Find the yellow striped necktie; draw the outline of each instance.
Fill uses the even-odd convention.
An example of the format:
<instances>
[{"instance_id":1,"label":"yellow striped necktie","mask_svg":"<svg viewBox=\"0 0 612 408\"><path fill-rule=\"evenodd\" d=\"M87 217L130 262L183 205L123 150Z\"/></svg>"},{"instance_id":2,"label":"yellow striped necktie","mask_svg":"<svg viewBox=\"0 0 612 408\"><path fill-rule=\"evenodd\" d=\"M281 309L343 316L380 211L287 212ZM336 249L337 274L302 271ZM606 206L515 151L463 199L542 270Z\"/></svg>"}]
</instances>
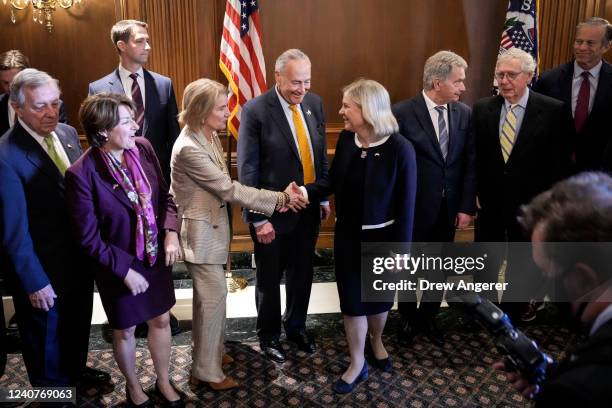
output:
<instances>
[{"instance_id":1,"label":"yellow striped necktie","mask_svg":"<svg viewBox=\"0 0 612 408\"><path fill-rule=\"evenodd\" d=\"M518 105L513 103L508 111L505 118L500 135L500 139L502 154L505 162L507 162L511 153L514 143L515 143L517 119L513 109Z\"/></svg>"},{"instance_id":2,"label":"yellow striped necktie","mask_svg":"<svg viewBox=\"0 0 612 408\"><path fill-rule=\"evenodd\" d=\"M64 175L68 167L64 162L58 152L55 145L52 134L47 135L49 136L44 137L44 141L47 148L47 152L49 156L57 167L61 174Z\"/></svg>"},{"instance_id":3,"label":"yellow striped necktie","mask_svg":"<svg viewBox=\"0 0 612 408\"><path fill-rule=\"evenodd\" d=\"M315 182L315 173L313 161L309 145L308 138L301 115L298 110L297 105L293 104L289 105L292 112L292 117L298 142L299 151L304 173L304 184Z\"/></svg>"}]
</instances>

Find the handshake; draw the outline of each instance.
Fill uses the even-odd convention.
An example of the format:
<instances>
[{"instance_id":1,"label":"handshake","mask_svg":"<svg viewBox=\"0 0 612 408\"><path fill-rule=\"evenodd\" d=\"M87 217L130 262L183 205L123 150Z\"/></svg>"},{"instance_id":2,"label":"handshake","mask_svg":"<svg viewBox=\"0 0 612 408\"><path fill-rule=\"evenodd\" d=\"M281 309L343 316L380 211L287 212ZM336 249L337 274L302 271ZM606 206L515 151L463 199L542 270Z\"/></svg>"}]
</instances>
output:
<instances>
[{"instance_id":1,"label":"handshake","mask_svg":"<svg viewBox=\"0 0 612 408\"><path fill-rule=\"evenodd\" d=\"M279 196L279 200L277 204L277 210L279 213L283 213L289 210L296 212L300 210L305 208L309 203L308 199L304 196L303 192L295 182L291 182Z\"/></svg>"}]
</instances>

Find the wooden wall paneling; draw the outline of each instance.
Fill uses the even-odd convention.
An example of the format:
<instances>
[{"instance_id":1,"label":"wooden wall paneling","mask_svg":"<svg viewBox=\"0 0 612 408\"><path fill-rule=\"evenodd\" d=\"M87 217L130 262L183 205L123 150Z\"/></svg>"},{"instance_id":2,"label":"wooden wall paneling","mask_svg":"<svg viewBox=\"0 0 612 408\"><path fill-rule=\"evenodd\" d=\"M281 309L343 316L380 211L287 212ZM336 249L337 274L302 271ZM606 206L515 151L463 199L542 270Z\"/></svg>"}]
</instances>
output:
<instances>
[{"instance_id":1,"label":"wooden wall paneling","mask_svg":"<svg viewBox=\"0 0 612 408\"><path fill-rule=\"evenodd\" d=\"M116 63L116 54L109 39L108 30L114 21L115 15L114 2L86 1L68 10L59 8L53 13L54 28L52 33L48 33L45 28L32 20L31 8L17 12L17 24L10 23L10 8L0 2L0 37L2 41L0 52L10 49L19 49L27 55L33 67L45 71L59 80L62 91L62 98L66 104L70 124L78 128L77 112L81 102L87 95L88 83L109 72Z\"/></svg>"},{"instance_id":2,"label":"wooden wall paneling","mask_svg":"<svg viewBox=\"0 0 612 408\"><path fill-rule=\"evenodd\" d=\"M541 0L540 5L541 9L539 19L540 33L540 72L541 72L559 65L571 59L572 55L572 47L574 35L574 28L580 19L580 13L584 6L584 0Z\"/></svg>"},{"instance_id":3,"label":"wooden wall paneling","mask_svg":"<svg viewBox=\"0 0 612 408\"><path fill-rule=\"evenodd\" d=\"M484 2L479 0L463 0L463 9L467 34L466 43L467 53L462 55L468 63L468 69L466 73L466 91L461 99L471 106L476 100L491 94L495 64L499 51L499 45L508 4L507 0L488 1Z\"/></svg>"}]
</instances>

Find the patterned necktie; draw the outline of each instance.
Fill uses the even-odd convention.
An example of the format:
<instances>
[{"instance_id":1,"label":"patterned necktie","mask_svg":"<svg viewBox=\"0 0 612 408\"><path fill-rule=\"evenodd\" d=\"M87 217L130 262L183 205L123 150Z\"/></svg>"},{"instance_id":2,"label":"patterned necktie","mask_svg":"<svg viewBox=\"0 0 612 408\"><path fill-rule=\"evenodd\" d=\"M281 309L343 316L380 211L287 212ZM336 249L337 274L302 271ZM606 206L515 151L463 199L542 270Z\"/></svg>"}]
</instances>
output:
<instances>
[{"instance_id":1,"label":"patterned necktie","mask_svg":"<svg viewBox=\"0 0 612 408\"><path fill-rule=\"evenodd\" d=\"M589 78L590 74L589 71L583 71L581 75L583 79L579 89L576 105L574 118L575 120L575 128L577 133L581 133L580 132L586 120L588 115L588 111L590 96L590 83Z\"/></svg>"},{"instance_id":2,"label":"patterned necktie","mask_svg":"<svg viewBox=\"0 0 612 408\"><path fill-rule=\"evenodd\" d=\"M292 112L292 117L298 142L299 151L302 163L304 174L304 184L315 182L315 174L313 161L308 141L308 137L304 125L302 118L298 110L297 105L289 105Z\"/></svg>"},{"instance_id":3,"label":"patterned necktie","mask_svg":"<svg viewBox=\"0 0 612 408\"><path fill-rule=\"evenodd\" d=\"M513 103L508 111L505 118L500 136L501 149L503 154L504 162L507 162L513 147L515 141L517 120L514 109L517 105Z\"/></svg>"},{"instance_id":4,"label":"patterned necktie","mask_svg":"<svg viewBox=\"0 0 612 408\"><path fill-rule=\"evenodd\" d=\"M136 107L135 116L135 120L139 127L138 131L136 132L136 136L141 136L143 128L144 120L144 107L141 90L137 80L139 74L133 73L128 76L133 80L131 89L132 99Z\"/></svg>"},{"instance_id":5,"label":"patterned necktie","mask_svg":"<svg viewBox=\"0 0 612 408\"><path fill-rule=\"evenodd\" d=\"M44 142L47 147L47 152L49 156L57 167L61 174L64 175L66 170L68 167L61 157L59 153L56 148L52 135L44 136Z\"/></svg>"},{"instance_id":6,"label":"patterned necktie","mask_svg":"<svg viewBox=\"0 0 612 408\"><path fill-rule=\"evenodd\" d=\"M438 113L438 126L439 140L440 148L445 161L448 153L448 149L449 137L448 131L444 117L444 110L447 108L444 106L436 106L435 109Z\"/></svg>"}]
</instances>

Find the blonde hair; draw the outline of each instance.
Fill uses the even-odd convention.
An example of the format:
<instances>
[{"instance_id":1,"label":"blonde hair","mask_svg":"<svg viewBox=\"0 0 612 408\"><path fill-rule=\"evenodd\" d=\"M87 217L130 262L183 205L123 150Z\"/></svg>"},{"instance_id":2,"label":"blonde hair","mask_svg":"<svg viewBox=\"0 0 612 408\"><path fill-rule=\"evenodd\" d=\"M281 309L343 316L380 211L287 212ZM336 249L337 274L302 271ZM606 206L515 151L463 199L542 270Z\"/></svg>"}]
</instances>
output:
<instances>
[{"instance_id":1,"label":"blonde hair","mask_svg":"<svg viewBox=\"0 0 612 408\"><path fill-rule=\"evenodd\" d=\"M192 130L196 130L200 128L204 119L211 113L217 100L220 95L227 95L227 88L219 82L206 78L202 78L188 84L184 91L182 102L182 110L179 115L179 121L187 126Z\"/></svg>"},{"instance_id":2,"label":"blonde hair","mask_svg":"<svg viewBox=\"0 0 612 408\"><path fill-rule=\"evenodd\" d=\"M389 95L386 89L379 83L373 80L361 78L348 85L343 88L344 95L349 97L361 108L363 118L373 129L375 134L381 138L397 132L399 129L397 121L391 110L391 104Z\"/></svg>"}]
</instances>

